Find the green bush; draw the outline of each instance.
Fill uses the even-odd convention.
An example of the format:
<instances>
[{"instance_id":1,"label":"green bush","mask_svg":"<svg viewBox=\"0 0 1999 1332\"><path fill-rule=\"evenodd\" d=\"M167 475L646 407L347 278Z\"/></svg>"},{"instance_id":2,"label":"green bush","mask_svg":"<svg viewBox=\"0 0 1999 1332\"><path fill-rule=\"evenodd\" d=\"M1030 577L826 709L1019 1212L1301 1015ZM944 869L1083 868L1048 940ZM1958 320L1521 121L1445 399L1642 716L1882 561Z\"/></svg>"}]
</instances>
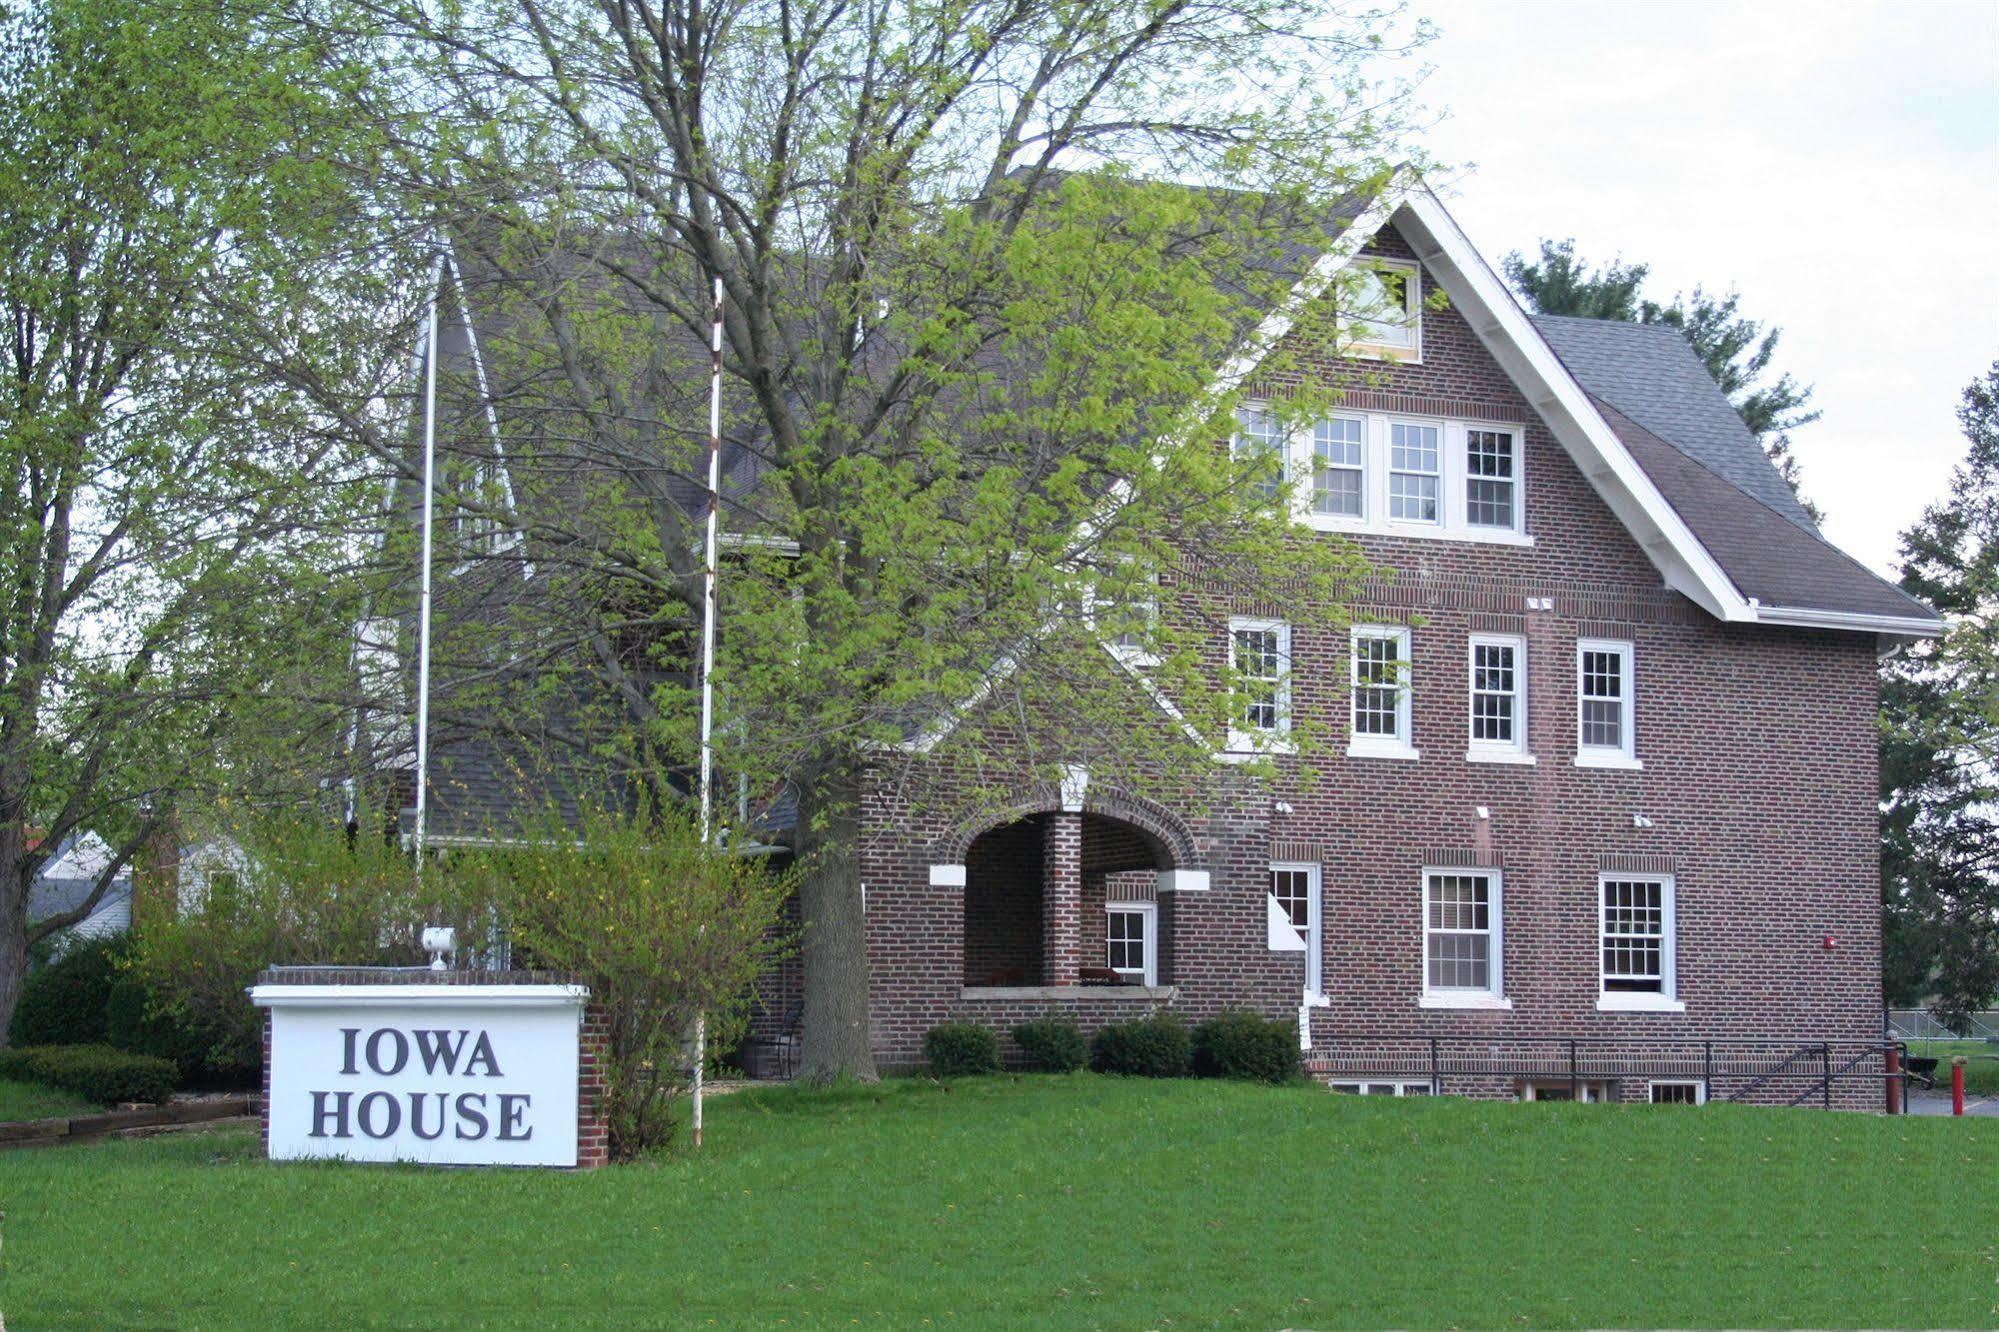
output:
<instances>
[{"instance_id":1,"label":"green bush","mask_svg":"<svg viewBox=\"0 0 1999 1332\"><path fill-rule=\"evenodd\" d=\"M1194 1072L1199 1076L1281 1083L1301 1075L1301 1055L1296 1024L1280 1020L1267 1020L1250 1012L1225 1013L1199 1025L1192 1034L1192 1059Z\"/></svg>"},{"instance_id":2,"label":"green bush","mask_svg":"<svg viewBox=\"0 0 1999 1332\"><path fill-rule=\"evenodd\" d=\"M944 1077L992 1074L1001 1071L997 1036L988 1029L970 1023L952 1022L933 1027L925 1036L924 1046L926 1058L934 1075Z\"/></svg>"},{"instance_id":3,"label":"green bush","mask_svg":"<svg viewBox=\"0 0 1999 1332\"><path fill-rule=\"evenodd\" d=\"M33 970L27 977L7 1031L10 1045L53 1045L104 1044L107 1039L107 1001L118 974L118 962L123 943L122 937L75 941L54 960Z\"/></svg>"},{"instance_id":4,"label":"green bush","mask_svg":"<svg viewBox=\"0 0 1999 1332\"><path fill-rule=\"evenodd\" d=\"M107 1008L108 1043L121 1050L170 1060L177 1068L181 1084L214 1087L253 1087L258 1084L261 1067L262 1012L251 1008L196 1007L170 1004L154 993L147 977L127 970L112 985Z\"/></svg>"},{"instance_id":5,"label":"green bush","mask_svg":"<svg viewBox=\"0 0 1999 1332\"><path fill-rule=\"evenodd\" d=\"M1108 1026L1100 1030L1091 1043L1091 1066L1099 1072L1152 1077L1179 1077L1187 1073L1190 1055L1190 1039L1187 1030L1178 1020L1167 1014L1161 1014L1149 1019Z\"/></svg>"},{"instance_id":6,"label":"green bush","mask_svg":"<svg viewBox=\"0 0 1999 1332\"><path fill-rule=\"evenodd\" d=\"M1026 1067L1033 1071L1068 1073L1084 1068L1088 1054L1087 1044L1079 1028L1073 1023L1056 1019L1042 1019L1022 1024L1014 1029L1013 1036L1025 1056Z\"/></svg>"},{"instance_id":7,"label":"green bush","mask_svg":"<svg viewBox=\"0 0 1999 1332\"><path fill-rule=\"evenodd\" d=\"M0 1076L59 1088L106 1106L122 1102L165 1102L176 1086L176 1066L164 1059L124 1052L106 1045L14 1046L0 1051Z\"/></svg>"}]
</instances>

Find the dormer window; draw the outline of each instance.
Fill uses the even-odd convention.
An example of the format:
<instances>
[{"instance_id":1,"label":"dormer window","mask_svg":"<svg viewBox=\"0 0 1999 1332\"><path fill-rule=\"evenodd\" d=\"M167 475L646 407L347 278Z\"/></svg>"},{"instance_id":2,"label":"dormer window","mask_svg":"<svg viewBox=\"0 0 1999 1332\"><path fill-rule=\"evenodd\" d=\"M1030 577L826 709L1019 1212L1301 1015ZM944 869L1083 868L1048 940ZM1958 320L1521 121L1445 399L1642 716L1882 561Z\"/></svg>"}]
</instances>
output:
<instances>
[{"instance_id":1,"label":"dormer window","mask_svg":"<svg viewBox=\"0 0 1999 1332\"><path fill-rule=\"evenodd\" d=\"M1421 285L1419 269L1414 264L1378 259L1355 263L1342 278L1336 299L1340 325L1351 350L1361 354L1373 353L1396 359L1418 359L1421 348Z\"/></svg>"}]
</instances>

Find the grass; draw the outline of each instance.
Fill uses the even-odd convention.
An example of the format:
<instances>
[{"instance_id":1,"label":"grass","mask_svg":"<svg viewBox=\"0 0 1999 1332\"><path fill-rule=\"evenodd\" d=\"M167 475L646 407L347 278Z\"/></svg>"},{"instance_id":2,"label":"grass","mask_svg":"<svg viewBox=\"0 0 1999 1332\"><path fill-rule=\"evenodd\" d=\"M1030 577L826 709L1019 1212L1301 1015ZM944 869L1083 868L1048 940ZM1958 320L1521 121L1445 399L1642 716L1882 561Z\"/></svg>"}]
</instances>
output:
<instances>
[{"instance_id":1,"label":"grass","mask_svg":"<svg viewBox=\"0 0 1999 1332\"><path fill-rule=\"evenodd\" d=\"M1899 1119L1808 1111L1339 1098L1317 1089L1074 1076L743 1093L713 1102L704 1153L584 1174L264 1163L252 1133L212 1133L0 1156L0 1296L9 1323L25 1327L516 1326L1277 1327L1281 1326L1994 1325L1999 1312L1999 1120Z\"/></svg>"},{"instance_id":2,"label":"grass","mask_svg":"<svg viewBox=\"0 0 1999 1332\"><path fill-rule=\"evenodd\" d=\"M95 1113L101 1108L68 1092L39 1084L0 1078L0 1122L7 1122Z\"/></svg>"},{"instance_id":3,"label":"grass","mask_svg":"<svg viewBox=\"0 0 1999 1332\"><path fill-rule=\"evenodd\" d=\"M1907 1043L1911 1057L1937 1057L1940 1062L1935 1074L1938 1090L1949 1090L1951 1074L1951 1058L1956 1055L1968 1056L1965 1072L1967 1093L1974 1096L1999 1096L1999 1044L1978 1040L1912 1040Z\"/></svg>"}]
</instances>

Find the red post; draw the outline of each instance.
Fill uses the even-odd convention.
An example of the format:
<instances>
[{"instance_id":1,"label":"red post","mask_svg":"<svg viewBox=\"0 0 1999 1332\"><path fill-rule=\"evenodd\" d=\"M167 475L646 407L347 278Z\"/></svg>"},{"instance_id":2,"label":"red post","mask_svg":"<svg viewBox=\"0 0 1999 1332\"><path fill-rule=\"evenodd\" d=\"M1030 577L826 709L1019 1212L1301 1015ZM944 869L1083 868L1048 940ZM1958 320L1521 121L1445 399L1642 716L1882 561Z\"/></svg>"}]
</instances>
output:
<instances>
[{"instance_id":1,"label":"red post","mask_svg":"<svg viewBox=\"0 0 1999 1332\"><path fill-rule=\"evenodd\" d=\"M1902 1113L1903 1078L1902 1073L1902 1052L1898 1047L1888 1046L1884 1054L1884 1064L1886 1099L1886 1113L1891 1116Z\"/></svg>"},{"instance_id":2,"label":"red post","mask_svg":"<svg viewBox=\"0 0 1999 1332\"><path fill-rule=\"evenodd\" d=\"M1956 1055L1952 1062L1952 1114L1961 1117L1965 1112L1965 1057Z\"/></svg>"}]
</instances>

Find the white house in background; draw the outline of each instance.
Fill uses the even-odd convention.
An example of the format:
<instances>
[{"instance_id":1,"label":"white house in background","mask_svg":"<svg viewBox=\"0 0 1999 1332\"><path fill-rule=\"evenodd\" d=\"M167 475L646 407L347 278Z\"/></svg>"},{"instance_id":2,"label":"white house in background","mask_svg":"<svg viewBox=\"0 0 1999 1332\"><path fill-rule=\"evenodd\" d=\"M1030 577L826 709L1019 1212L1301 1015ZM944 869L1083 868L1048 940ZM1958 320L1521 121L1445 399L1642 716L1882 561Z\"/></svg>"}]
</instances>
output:
<instances>
[{"instance_id":1,"label":"white house in background","mask_svg":"<svg viewBox=\"0 0 1999 1332\"><path fill-rule=\"evenodd\" d=\"M73 909L87 900L100 875L113 859L109 846L96 833L81 833L66 839L52 858L45 863L28 896L27 917L30 924ZM129 866L122 869L88 916L58 934L54 948L57 953L74 941L110 937L131 928L132 887Z\"/></svg>"}]
</instances>

